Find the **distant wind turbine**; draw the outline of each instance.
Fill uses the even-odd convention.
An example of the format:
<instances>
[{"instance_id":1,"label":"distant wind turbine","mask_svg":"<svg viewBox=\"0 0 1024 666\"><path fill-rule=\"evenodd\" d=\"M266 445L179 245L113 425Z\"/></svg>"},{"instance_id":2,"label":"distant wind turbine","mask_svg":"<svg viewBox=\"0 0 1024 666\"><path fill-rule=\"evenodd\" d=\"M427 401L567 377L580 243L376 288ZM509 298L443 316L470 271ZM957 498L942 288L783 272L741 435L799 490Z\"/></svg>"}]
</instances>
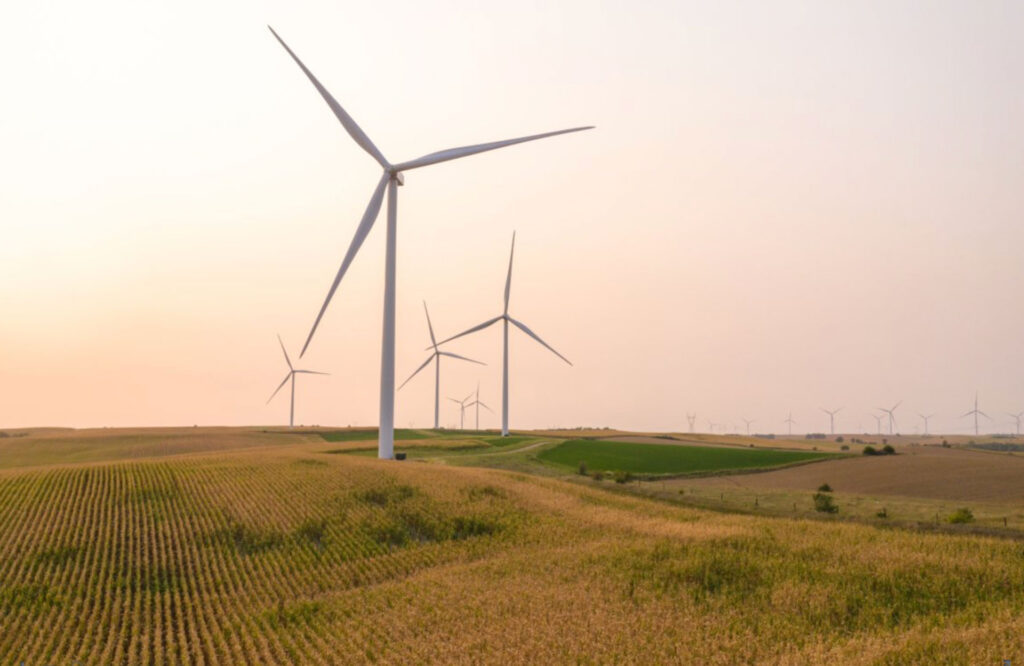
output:
<instances>
[{"instance_id":1,"label":"distant wind turbine","mask_svg":"<svg viewBox=\"0 0 1024 666\"><path fill-rule=\"evenodd\" d=\"M686 415L689 425L689 429L690 433L693 433L695 428L695 424L697 417L696 413L690 414L692 413L687 413Z\"/></svg>"},{"instance_id":2,"label":"distant wind turbine","mask_svg":"<svg viewBox=\"0 0 1024 666\"><path fill-rule=\"evenodd\" d=\"M440 361L442 356L446 356L465 361L482 365L486 365L484 363L462 356L449 352L440 350L434 334L426 303L424 302L424 308L428 325L428 329L433 349L431 354L398 388L399 391L417 374L433 361L435 362L435 389L434 412L434 428L439 429L439 402L440 380Z\"/></svg>"},{"instance_id":3,"label":"distant wind turbine","mask_svg":"<svg viewBox=\"0 0 1024 666\"><path fill-rule=\"evenodd\" d=\"M974 408L961 416L961 418L973 415L974 417L974 429L976 437L979 433L979 429L978 416L981 415L988 419L990 417L986 414L978 409L978 395L976 391L974 402Z\"/></svg>"},{"instance_id":4,"label":"distant wind turbine","mask_svg":"<svg viewBox=\"0 0 1024 666\"><path fill-rule=\"evenodd\" d=\"M467 404L471 397L473 397L473 393L472 393L461 401L454 398L447 398L460 406L460 429L464 429L464 419L465 411L469 405Z\"/></svg>"},{"instance_id":5,"label":"distant wind turbine","mask_svg":"<svg viewBox=\"0 0 1024 666\"><path fill-rule=\"evenodd\" d=\"M788 417L784 421L788 426L788 435L792 436L792 427L796 422L792 418L792 414L790 410Z\"/></svg>"},{"instance_id":6,"label":"distant wind turbine","mask_svg":"<svg viewBox=\"0 0 1024 666\"><path fill-rule=\"evenodd\" d=\"M378 183L303 347L300 357L304 354L339 284L376 221L387 189L388 203L385 248L385 282L383 316L380 394L380 417L378 443L378 458L391 460L394 456L395 340L397 198L397 187L404 184L404 172L410 170L538 139L590 129L590 126L567 129L494 142L447 149L397 164L390 163L359 126L272 28L268 26L273 35L302 70L332 111L351 138L382 167L383 173Z\"/></svg>"},{"instance_id":7,"label":"distant wind turbine","mask_svg":"<svg viewBox=\"0 0 1024 666\"><path fill-rule=\"evenodd\" d=\"M327 375L330 373L319 372L308 370L296 369L293 367L282 340L278 334L278 339L288 367L289 371L281 383L268 399L267 404L271 401L286 383L291 382L291 402L289 423L289 427L294 427L295 391L295 374L304 374Z\"/></svg>"},{"instance_id":8,"label":"distant wind turbine","mask_svg":"<svg viewBox=\"0 0 1024 666\"><path fill-rule=\"evenodd\" d=\"M888 409L884 408L877 408L882 412L888 414L889 428L889 433L890 435L894 434L895 423L894 411L901 405L902 401L898 401L893 407Z\"/></svg>"},{"instance_id":9,"label":"distant wind turbine","mask_svg":"<svg viewBox=\"0 0 1024 666\"><path fill-rule=\"evenodd\" d=\"M877 414L871 414L876 420L877 430L877 434L880 435L882 434L882 428L881 423L884 416Z\"/></svg>"},{"instance_id":10,"label":"distant wind turbine","mask_svg":"<svg viewBox=\"0 0 1024 666\"><path fill-rule=\"evenodd\" d=\"M503 321L503 364L502 387L502 436L508 436L509 432L508 420L509 385L509 324L511 323L571 366L571 362L544 341L524 324L509 315L509 305L512 269L514 256L515 232L513 232L509 263L504 294L504 309L502 314L470 328L441 342L441 344L487 328L499 321Z\"/></svg>"},{"instance_id":11,"label":"distant wind turbine","mask_svg":"<svg viewBox=\"0 0 1024 666\"><path fill-rule=\"evenodd\" d=\"M493 414L493 410L488 406L479 400L479 384L478 382L474 401L468 404L467 407L476 406L475 415L475 429L480 430L479 421L479 410L481 406Z\"/></svg>"},{"instance_id":12,"label":"distant wind turbine","mask_svg":"<svg viewBox=\"0 0 1024 666\"><path fill-rule=\"evenodd\" d=\"M1016 413L1007 413L1014 419L1016 423L1016 433L1019 437L1020 434L1021 422L1022 417L1024 417L1024 411Z\"/></svg>"},{"instance_id":13,"label":"distant wind turbine","mask_svg":"<svg viewBox=\"0 0 1024 666\"><path fill-rule=\"evenodd\" d=\"M830 416L830 432L833 436L835 434L834 421L834 416L844 408L842 407L832 410L821 408L821 412L822 411Z\"/></svg>"},{"instance_id":14,"label":"distant wind turbine","mask_svg":"<svg viewBox=\"0 0 1024 666\"><path fill-rule=\"evenodd\" d=\"M755 420L750 420L741 418L741 422L742 421L745 423L746 429L746 435L749 436L750 434L750 425L755 422L757 421Z\"/></svg>"},{"instance_id":15,"label":"distant wind turbine","mask_svg":"<svg viewBox=\"0 0 1024 666\"><path fill-rule=\"evenodd\" d=\"M924 435L929 435L929 419L933 417L936 414L929 414L927 415L918 413L922 419L924 423Z\"/></svg>"},{"instance_id":16,"label":"distant wind turbine","mask_svg":"<svg viewBox=\"0 0 1024 666\"><path fill-rule=\"evenodd\" d=\"M715 433L715 429L719 424L716 423L710 420L706 420L708 424L711 435Z\"/></svg>"}]
</instances>

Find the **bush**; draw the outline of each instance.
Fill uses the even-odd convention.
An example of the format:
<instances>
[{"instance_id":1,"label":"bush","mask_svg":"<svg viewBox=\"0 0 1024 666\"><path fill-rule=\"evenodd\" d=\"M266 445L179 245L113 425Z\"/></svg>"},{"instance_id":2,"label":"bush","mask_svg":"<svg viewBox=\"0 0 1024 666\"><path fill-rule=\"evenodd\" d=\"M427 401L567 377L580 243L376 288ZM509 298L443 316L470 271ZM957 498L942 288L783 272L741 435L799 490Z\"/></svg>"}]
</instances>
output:
<instances>
[{"instance_id":1,"label":"bush","mask_svg":"<svg viewBox=\"0 0 1024 666\"><path fill-rule=\"evenodd\" d=\"M831 495L825 493L819 492L813 496L815 511L834 514L838 512L839 508L835 503Z\"/></svg>"},{"instance_id":2,"label":"bush","mask_svg":"<svg viewBox=\"0 0 1024 666\"><path fill-rule=\"evenodd\" d=\"M849 446L845 444L842 444L840 448L841 451L849 451Z\"/></svg>"},{"instance_id":3,"label":"bush","mask_svg":"<svg viewBox=\"0 0 1024 666\"><path fill-rule=\"evenodd\" d=\"M834 440L838 443L843 443L844 441L844 440L843 436L839 436Z\"/></svg>"},{"instance_id":4,"label":"bush","mask_svg":"<svg viewBox=\"0 0 1024 666\"><path fill-rule=\"evenodd\" d=\"M948 516L948 522L955 524L969 523L974 521L973 511L966 507L959 508Z\"/></svg>"},{"instance_id":5,"label":"bush","mask_svg":"<svg viewBox=\"0 0 1024 666\"><path fill-rule=\"evenodd\" d=\"M895 454L895 450L890 444L886 444L882 447L881 452L884 455L891 455Z\"/></svg>"},{"instance_id":6,"label":"bush","mask_svg":"<svg viewBox=\"0 0 1024 666\"><path fill-rule=\"evenodd\" d=\"M870 445L866 445L863 450L863 455L872 456L879 455L879 451Z\"/></svg>"},{"instance_id":7,"label":"bush","mask_svg":"<svg viewBox=\"0 0 1024 666\"><path fill-rule=\"evenodd\" d=\"M615 482L620 484L624 484L632 480L633 476L630 472L618 470L614 472L614 478Z\"/></svg>"},{"instance_id":8,"label":"bush","mask_svg":"<svg viewBox=\"0 0 1024 666\"><path fill-rule=\"evenodd\" d=\"M832 492L832 487L827 483L823 483L822 485L818 487L818 491L821 492Z\"/></svg>"},{"instance_id":9,"label":"bush","mask_svg":"<svg viewBox=\"0 0 1024 666\"><path fill-rule=\"evenodd\" d=\"M886 519L888 518L887 510L884 507L881 509L875 514L877 518Z\"/></svg>"},{"instance_id":10,"label":"bush","mask_svg":"<svg viewBox=\"0 0 1024 666\"><path fill-rule=\"evenodd\" d=\"M580 461L578 465L578 474L584 476L588 475L588 471L587 466L585 461Z\"/></svg>"}]
</instances>

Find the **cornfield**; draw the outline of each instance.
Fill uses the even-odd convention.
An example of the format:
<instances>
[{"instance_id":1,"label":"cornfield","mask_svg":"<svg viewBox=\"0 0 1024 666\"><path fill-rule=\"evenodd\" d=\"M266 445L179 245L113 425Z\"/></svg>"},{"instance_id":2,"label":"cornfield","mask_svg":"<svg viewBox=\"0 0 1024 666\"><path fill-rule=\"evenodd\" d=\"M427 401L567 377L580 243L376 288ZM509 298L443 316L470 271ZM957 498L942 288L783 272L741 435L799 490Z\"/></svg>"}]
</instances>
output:
<instances>
[{"instance_id":1,"label":"cornfield","mask_svg":"<svg viewBox=\"0 0 1024 666\"><path fill-rule=\"evenodd\" d=\"M5 470L0 475L0 663L164 664L489 662L494 663L915 663L989 663L1024 658L1024 545L990 538L923 534L856 525L722 514L678 507L554 480L506 472L325 454L336 444L297 444L172 457Z\"/></svg>"}]
</instances>

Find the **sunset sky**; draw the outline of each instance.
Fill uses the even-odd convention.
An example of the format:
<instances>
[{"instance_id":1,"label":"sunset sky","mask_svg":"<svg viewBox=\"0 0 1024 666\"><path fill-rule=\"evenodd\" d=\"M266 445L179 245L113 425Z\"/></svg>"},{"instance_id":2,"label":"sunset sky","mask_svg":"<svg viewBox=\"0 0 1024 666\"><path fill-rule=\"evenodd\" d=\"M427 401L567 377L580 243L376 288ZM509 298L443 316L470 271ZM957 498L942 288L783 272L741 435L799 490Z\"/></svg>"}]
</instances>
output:
<instances>
[{"instance_id":1,"label":"sunset sky","mask_svg":"<svg viewBox=\"0 0 1024 666\"><path fill-rule=\"evenodd\" d=\"M820 407L841 407L838 431L875 431L874 408L905 401L895 415L905 434L921 428L918 412L933 413L932 431L966 432L976 389L991 432L1013 430L1008 412L1024 411L1024 39L1024 4L1012 2L415 2L63 1L5 5L0 123L0 427L287 423L287 395L265 402L287 371L275 335L297 356L379 176L379 167L350 138L266 27L271 23L393 163L444 148L590 124L598 128L409 172L399 193L397 382L426 359L425 299L440 337L500 314L510 237L518 231L510 311L575 363L571 368L520 333L512 336L511 428L597 426L685 431L687 411L730 427L782 432L790 410L800 432L828 429ZM299 378L296 418L301 423L375 425L377 420L384 248L383 212L300 365L332 376ZM482 368L450 361L442 369L442 395L462 398L480 382L482 401L500 408L501 334L498 326L452 345L451 350L489 363ZM433 374L424 372L398 394L396 426L428 426L433 417ZM458 408L446 400L441 424L457 424ZM483 414L481 426L498 427L497 415Z\"/></svg>"}]
</instances>

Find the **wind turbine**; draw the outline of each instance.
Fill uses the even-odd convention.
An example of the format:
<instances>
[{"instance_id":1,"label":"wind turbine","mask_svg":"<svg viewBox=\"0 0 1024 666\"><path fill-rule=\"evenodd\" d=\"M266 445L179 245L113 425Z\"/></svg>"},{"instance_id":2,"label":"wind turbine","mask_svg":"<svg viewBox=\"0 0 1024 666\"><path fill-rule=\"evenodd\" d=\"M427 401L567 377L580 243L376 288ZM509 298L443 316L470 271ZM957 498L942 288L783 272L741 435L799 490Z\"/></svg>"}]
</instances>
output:
<instances>
[{"instance_id":1,"label":"wind turbine","mask_svg":"<svg viewBox=\"0 0 1024 666\"><path fill-rule=\"evenodd\" d=\"M472 396L473 398L473 393L472 393L461 401L454 398L447 398L460 406L460 429L464 430L464 417L466 408L469 406L467 403Z\"/></svg>"},{"instance_id":2,"label":"wind turbine","mask_svg":"<svg viewBox=\"0 0 1024 666\"><path fill-rule=\"evenodd\" d=\"M445 356L478 364L485 365L484 363L462 356L449 352L440 350L433 331L426 303L424 302L424 308L433 350L431 354L398 388L399 391L417 374L433 361L435 362L435 388L434 421L434 429L439 429L439 410L440 362L441 356Z\"/></svg>"},{"instance_id":3,"label":"wind turbine","mask_svg":"<svg viewBox=\"0 0 1024 666\"><path fill-rule=\"evenodd\" d=\"M479 408L482 406L490 412L493 413L493 411L490 407L483 403L479 399L479 383L478 383L475 395L474 401L468 404L467 407L476 406L475 415L476 418L475 429L479 431Z\"/></svg>"},{"instance_id":4,"label":"wind turbine","mask_svg":"<svg viewBox=\"0 0 1024 666\"><path fill-rule=\"evenodd\" d=\"M902 402L903 401L898 401L893 407L889 409L883 408L877 408L881 411L888 414L889 428L889 434L892 435L894 434L895 421L894 414L895 411Z\"/></svg>"},{"instance_id":5,"label":"wind turbine","mask_svg":"<svg viewBox=\"0 0 1024 666\"><path fill-rule=\"evenodd\" d=\"M305 353L340 282L376 221L387 189L388 201L385 253L385 284L383 313L378 451L378 458L393 459L394 438L395 308L397 205L397 187L404 184L404 172L410 170L517 144L567 133L591 129L591 125L493 142L453 148L428 154L412 160L395 164L390 163L359 126L272 28L268 28L305 74L353 140L382 167L383 173L373 193L348 249L307 338L300 357Z\"/></svg>"},{"instance_id":6,"label":"wind turbine","mask_svg":"<svg viewBox=\"0 0 1024 666\"><path fill-rule=\"evenodd\" d=\"M279 334L278 339L287 364L289 369L289 372L281 383L268 399L267 404L271 401L286 383L291 382L291 402L289 423L289 427L294 427L295 389L295 374L302 374L329 375L329 373L298 369L294 368L284 346Z\"/></svg>"},{"instance_id":7,"label":"wind turbine","mask_svg":"<svg viewBox=\"0 0 1024 666\"><path fill-rule=\"evenodd\" d=\"M986 418L990 418L988 415L978 409L978 395L976 391L974 402L974 409L961 416L961 418L972 415L974 416L974 428L976 437L979 434L978 417L980 415Z\"/></svg>"},{"instance_id":8,"label":"wind turbine","mask_svg":"<svg viewBox=\"0 0 1024 666\"><path fill-rule=\"evenodd\" d=\"M689 424L689 429L690 433L693 433L695 428L695 424L697 416L694 412L693 414L687 412L686 416Z\"/></svg>"},{"instance_id":9,"label":"wind turbine","mask_svg":"<svg viewBox=\"0 0 1024 666\"><path fill-rule=\"evenodd\" d=\"M877 435L881 435L882 433L881 423L883 416L878 414L871 414L876 419L877 431Z\"/></svg>"},{"instance_id":10,"label":"wind turbine","mask_svg":"<svg viewBox=\"0 0 1024 666\"><path fill-rule=\"evenodd\" d=\"M834 419L835 415L841 411L844 407L841 407L834 410L829 410L824 408L820 408L823 412L827 413L830 417L830 431L833 436L835 434L834 425Z\"/></svg>"},{"instance_id":11,"label":"wind turbine","mask_svg":"<svg viewBox=\"0 0 1024 666\"><path fill-rule=\"evenodd\" d=\"M928 424L930 419L936 414L931 414L927 415L919 413L919 416L923 419L924 423L924 435L929 435L929 428Z\"/></svg>"},{"instance_id":12,"label":"wind turbine","mask_svg":"<svg viewBox=\"0 0 1024 666\"><path fill-rule=\"evenodd\" d=\"M1016 413L1008 413L1011 417L1015 419L1016 425L1016 435L1020 436L1021 420L1024 415L1024 411Z\"/></svg>"},{"instance_id":13,"label":"wind turbine","mask_svg":"<svg viewBox=\"0 0 1024 666\"><path fill-rule=\"evenodd\" d=\"M788 424L788 435L791 436L792 434L792 427L796 422L792 418L792 414L790 410L788 417L783 421Z\"/></svg>"},{"instance_id":14,"label":"wind turbine","mask_svg":"<svg viewBox=\"0 0 1024 666\"><path fill-rule=\"evenodd\" d=\"M441 344L487 328L499 321L503 321L503 365L502 388L502 436L508 436L508 412L509 394L508 390L509 378L509 324L511 323L557 356L572 367L572 363L544 341L525 325L508 314L509 308L510 290L515 240L515 232L513 232L509 263L504 294L504 309L502 314L470 328L445 340Z\"/></svg>"},{"instance_id":15,"label":"wind turbine","mask_svg":"<svg viewBox=\"0 0 1024 666\"><path fill-rule=\"evenodd\" d=\"M710 434L715 434L715 429L719 424L716 423L710 420L707 420L708 426L709 426Z\"/></svg>"},{"instance_id":16,"label":"wind turbine","mask_svg":"<svg viewBox=\"0 0 1024 666\"><path fill-rule=\"evenodd\" d=\"M750 434L750 425L756 421L757 420L750 420L741 418L741 422L742 421L745 423L746 429L746 435L749 436Z\"/></svg>"}]
</instances>

